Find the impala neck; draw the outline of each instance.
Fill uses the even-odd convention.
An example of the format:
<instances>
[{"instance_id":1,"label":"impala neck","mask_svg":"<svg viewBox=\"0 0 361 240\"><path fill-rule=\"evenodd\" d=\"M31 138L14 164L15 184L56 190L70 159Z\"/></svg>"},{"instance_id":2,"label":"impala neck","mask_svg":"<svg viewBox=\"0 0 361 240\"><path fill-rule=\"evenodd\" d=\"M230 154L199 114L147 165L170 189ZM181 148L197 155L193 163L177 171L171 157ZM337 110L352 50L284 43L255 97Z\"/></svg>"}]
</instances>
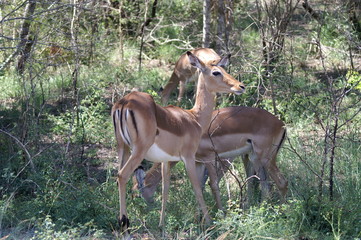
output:
<instances>
[{"instance_id":1,"label":"impala neck","mask_svg":"<svg viewBox=\"0 0 361 240\"><path fill-rule=\"evenodd\" d=\"M214 111L215 105L215 94L208 91L205 85L205 81L204 77L202 73L200 73L198 81L195 104L191 110L190 110L195 117L197 122L201 125L203 134L207 130L211 120L213 109Z\"/></svg>"}]
</instances>

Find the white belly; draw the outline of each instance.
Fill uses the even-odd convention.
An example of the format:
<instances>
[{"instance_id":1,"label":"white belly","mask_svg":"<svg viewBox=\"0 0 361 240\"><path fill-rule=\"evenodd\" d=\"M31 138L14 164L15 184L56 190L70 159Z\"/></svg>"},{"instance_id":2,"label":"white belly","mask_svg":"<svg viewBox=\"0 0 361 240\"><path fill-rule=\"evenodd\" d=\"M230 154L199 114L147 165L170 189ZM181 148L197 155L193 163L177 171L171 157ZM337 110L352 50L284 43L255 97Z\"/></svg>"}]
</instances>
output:
<instances>
[{"instance_id":1,"label":"white belly","mask_svg":"<svg viewBox=\"0 0 361 240\"><path fill-rule=\"evenodd\" d=\"M235 157L248 153L250 153L252 149L251 145L248 145L237 149L235 149L225 152L219 153L219 157L222 158L231 158Z\"/></svg>"},{"instance_id":2,"label":"white belly","mask_svg":"<svg viewBox=\"0 0 361 240\"><path fill-rule=\"evenodd\" d=\"M170 155L164 151L155 144L153 144L150 148L146 154L145 159L149 161L156 162L160 162L177 161L181 161L181 156L174 156Z\"/></svg>"}]
</instances>

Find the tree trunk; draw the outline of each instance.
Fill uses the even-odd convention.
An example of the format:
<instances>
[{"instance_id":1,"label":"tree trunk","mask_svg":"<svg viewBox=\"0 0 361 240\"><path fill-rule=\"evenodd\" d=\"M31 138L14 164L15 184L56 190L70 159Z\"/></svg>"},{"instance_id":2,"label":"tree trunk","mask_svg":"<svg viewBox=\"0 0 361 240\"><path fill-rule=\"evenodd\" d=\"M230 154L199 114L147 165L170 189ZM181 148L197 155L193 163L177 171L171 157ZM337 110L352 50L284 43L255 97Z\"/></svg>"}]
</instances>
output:
<instances>
[{"instance_id":1,"label":"tree trunk","mask_svg":"<svg viewBox=\"0 0 361 240\"><path fill-rule=\"evenodd\" d=\"M28 37L25 44L24 48L21 52L20 50L20 56L17 65L17 69L18 73L22 75L23 74L25 69L25 65L27 61L30 56L31 50L34 42L31 36L28 36Z\"/></svg>"},{"instance_id":2,"label":"tree trunk","mask_svg":"<svg viewBox=\"0 0 361 240\"><path fill-rule=\"evenodd\" d=\"M335 157L336 141L338 126L338 117L336 113L337 109L335 109L335 122L333 127L333 131L331 143L332 143L331 147L330 164L330 169L329 188L329 197L330 201L333 201L334 193L334 180L333 182L334 174L334 163Z\"/></svg>"},{"instance_id":3,"label":"tree trunk","mask_svg":"<svg viewBox=\"0 0 361 240\"><path fill-rule=\"evenodd\" d=\"M256 3L258 23L260 34L262 41L262 55L263 53L265 71L263 75L263 79L267 79L270 87L274 115L277 115L278 111L277 110L275 87L275 69L280 60L284 46L284 39L286 35L287 28L291 20L293 14L297 7L300 0L294 2L291 0L281 1L281 0L266 2L268 1L261 1L261 3L257 0ZM263 87L259 90L261 97L257 102L257 104L262 101L262 97L265 93L266 89Z\"/></svg>"},{"instance_id":4,"label":"tree trunk","mask_svg":"<svg viewBox=\"0 0 361 240\"><path fill-rule=\"evenodd\" d=\"M225 42L227 53L229 53L229 49L230 41L229 36L231 32L232 34L233 20L234 20L233 17L234 1L232 0L226 0L226 6L225 10L226 14L226 18L225 35Z\"/></svg>"},{"instance_id":5,"label":"tree trunk","mask_svg":"<svg viewBox=\"0 0 361 240\"><path fill-rule=\"evenodd\" d=\"M98 16L94 14L91 18L91 34L90 38L91 38L90 46L88 60L89 64L93 63L94 58L95 46L96 48L95 39L96 34L98 31L98 25L97 18ZM92 5L92 9L94 9L94 7L96 4L96 0L92 0L91 7Z\"/></svg>"},{"instance_id":6,"label":"tree trunk","mask_svg":"<svg viewBox=\"0 0 361 240\"><path fill-rule=\"evenodd\" d=\"M151 17L146 17L146 18L141 28L141 41L139 55L139 72L141 71L142 61L142 55L144 43L144 41L145 27L149 25L151 21L155 18L156 14L157 6L157 0L154 0L152 8ZM145 15L146 16L147 14L147 10Z\"/></svg>"},{"instance_id":7,"label":"tree trunk","mask_svg":"<svg viewBox=\"0 0 361 240\"><path fill-rule=\"evenodd\" d=\"M75 53L75 64L74 69L72 75L73 88L74 100L74 105L76 106L77 118L77 124L79 124L79 107L78 90L77 85L78 87L78 76L80 64L80 56L78 42L78 32L79 28L78 13L78 9L77 3L78 5L78 0L73 0L73 15L72 17L70 29L72 46L73 50Z\"/></svg>"},{"instance_id":8,"label":"tree trunk","mask_svg":"<svg viewBox=\"0 0 361 240\"><path fill-rule=\"evenodd\" d=\"M0 72L7 67L7 66L16 56L20 54L23 55L25 54L25 47L29 40L30 40L29 37L30 27L35 10L36 6L36 0L29 0L29 1L26 7L24 15L24 21L21 30L20 37L20 41L14 53L9 56L3 63L0 67ZM28 47L28 51L30 52L32 43L31 44L29 43ZM19 63L18 62L18 66L23 66L23 64ZM25 57L23 60L21 57L19 61L26 60Z\"/></svg>"},{"instance_id":9,"label":"tree trunk","mask_svg":"<svg viewBox=\"0 0 361 240\"><path fill-rule=\"evenodd\" d=\"M227 52L227 48L225 42L225 33L226 29L225 20L225 9L224 0L218 0L218 18L217 31L216 48L217 52L222 55L223 53Z\"/></svg>"},{"instance_id":10,"label":"tree trunk","mask_svg":"<svg viewBox=\"0 0 361 240\"><path fill-rule=\"evenodd\" d=\"M211 15L211 0L204 0L203 3L203 41L202 46L205 48L209 48L210 46L210 33Z\"/></svg>"},{"instance_id":11,"label":"tree trunk","mask_svg":"<svg viewBox=\"0 0 361 240\"><path fill-rule=\"evenodd\" d=\"M361 42L361 22L360 18L361 12L361 0L348 0L347 9L348 7L349 21L351 22L354 29L357 35L358 40L360 40Z\"/></svg>"},{"instance_id":12,"label":"tree trunk","mask_svg":"<svg viewBox=\"0 0 361 240\"><path fill-rule=\"evenodd\" d=\"M324 177L325 173L325 169L328 159L328 153L329 145L328 140L329 130L329 126L328 123L325 129L324 142L323 154L323 158L321 168L320 180L319 185L319 193L318 198L320 202L322 199L323 193Z\"/></svg>"},{"instance_id":13,"label":"tree trunk","mask_svg":"<svg viewBox=\"0 0 361 240\"><path fill-rule=\"evenodd\" d=\"M119 23L118 27L119 37L119 44L120 58L120 62L123 63L124 57L124 48L123 37L122 20L122 0L120 0L119 3L119 9L118 7L119 15Z\"/></svg>"}]
</instances>

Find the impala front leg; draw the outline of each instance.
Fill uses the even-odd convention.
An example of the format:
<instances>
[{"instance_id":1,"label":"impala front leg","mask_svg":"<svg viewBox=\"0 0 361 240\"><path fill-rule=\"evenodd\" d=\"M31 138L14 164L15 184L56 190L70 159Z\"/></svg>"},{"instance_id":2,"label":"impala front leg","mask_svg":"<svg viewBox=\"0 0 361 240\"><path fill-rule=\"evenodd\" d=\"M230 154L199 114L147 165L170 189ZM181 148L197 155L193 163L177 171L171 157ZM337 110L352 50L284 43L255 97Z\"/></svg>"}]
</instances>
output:
<instances>
[{"instance_id":1,"label":"impala front leg","mask_svg":"<svg viewBox=\"0 0 361 240\"><path fill-rule=\"evenodd\" d=\"M184 80L185 81L180 81L179 84L179 94L177 100L177 106L179 106L181 102L186 89L186 81Z\"/></svg>"},{"instance_id":2,"label":"impala front leg","mask_svg":"<svg viewBox=\"0 0 361 240\"><path fill-rule=\"evenodd\" d=\"M187 173L189 177L195 193L196 198L203 213L205 222L208 226L211 222L211 219L209 215L207 207L204 200L199 178L197 174L195 163L195 157L191 157L189 158L184 160L185 165Z\"/></svg>"},{"instance_id":3,"label":"impala front leg","mask_svg":"<svg viewBox=\"0 0 361 240\"><path fill-rule=\"evenodd\" d=\"M281 198L281 202L285 202L286 200L286 194L288 190L288 182L287 180L280 171L276 165L275 160L274 162L270 162L272 163L268 166L268 171L270 176L276 184L280 192Z\"/></svg>"},{"instance_id":4,"label":"impala front leg","mask_svg":"<svg viewBox=\"0 0 361 240\"><path fill-rule=\"evenodd\" d=\"M170 178L170 164L169 162L165 162L161 164L162 170L162 206L160 219L159 226L160 228L161 226L164 233L164 228L166 204L168 199L169 192Z\"/></svg>"},{"instance_id":5,"label":"impala front leg","mask_svg":"<svg viewBox=\"0 0 361 240\"><path fill-rule=\"evenodd\" d=\"M212 192L216 202L217 208L221 210L225 213L221 200L219 187L218 182L217 170L213 162L205 162L206 167L208 171L210 181L209 182Z\"/></svg>"}]
</instances>

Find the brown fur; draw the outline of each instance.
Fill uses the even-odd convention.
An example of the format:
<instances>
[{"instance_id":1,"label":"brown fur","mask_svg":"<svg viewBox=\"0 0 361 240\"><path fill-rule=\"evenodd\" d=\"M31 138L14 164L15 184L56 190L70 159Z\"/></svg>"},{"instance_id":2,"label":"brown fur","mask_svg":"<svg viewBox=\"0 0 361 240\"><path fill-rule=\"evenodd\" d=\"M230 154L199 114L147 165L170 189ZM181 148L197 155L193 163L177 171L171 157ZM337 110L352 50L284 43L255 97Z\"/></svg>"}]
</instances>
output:
<instances>
[{"instance_id":1,"label":"brown fur","mask_svg":"<svg viewBox=\"0 0 361 240\"><path fill-rule=\"evenodd\" d=\"M230 164L237 155L229 158L225 161L221 158L220 168L216 170L215 163L216 153L221 154L241 147L245 147L246 151L242 157L247 173L248 178L254 174L264 177L263 168L275 182L280 192L283 199L287 191L287 181L280 172L276 164L276 156L284 140L286 132L284 123L272 114L262 109L246 107L228 107L213 111L212 118L209 129L203 135L196 154L196 158L202 163L206 163L209 173L211 179L210 183L219 208L223 209L220 199L218 187L218 183ZM158 164L154 164L151 170L148 171L145 177L145 186L142 190L142 195L147 201L151 201L157 185L161 180L160 168ZM268 183L267 178L263 180L264 195L267 195ZM201 167L198 171L199 176L205 175ZM253 190L249 189L250 194Z\"/></svg>"},{"instance_id":2,"label":"brown fur","mask_svg":"<svg viewBox=\"0 0 361 240\"><path fill-rule=\"evenodd\" d=\"M174 70L168 82L162 91L161 96L161 101L164 106L168 101L171 93L179 84L178 105L183 97L185 89L185 85L187 81L191 80L196 73L198 68L192 66L189 61L189 59L185 53L181 55L181 56L176 63ZM220 61L221 57L216 53L215 53L213 49L207 48L200 48L190 51L197 57L204 62L213 65Z\"/></svg>"},{"instance_id":3,"label":"brown fur","mask_svg":"<svg viewBox=\"0 0 361 240\"><path fill-rule=\"evenodd\" d=\"M225 71L220 65L224 64L229 59L221 59L217 65L211 65L203 62L191 53L187 53L190 63L201 70L199 78L195 105L192 109L186 110L176 107L168 107L164 108L156 104L153 99L149 94L138 92L132 92L113 105L112 114L117 144L117 148L119 160L118 182L120 206L120 216L125 216L121 218L122 231L127 232L127 222L128 221L126 210L126 184L134 170L138 167L144 158L153 161L157 161L162 157L163 196L160 226L164 226L164 217L169 185L169 161L184 161L186 169L194 190L197 200L204 215L205 222L210 223L210 218L208 212L202 193L199 181L197 176L195 162L195 155L202 134L206 129L210 122L212 111L215 105L214 99L217 92L226 92L239 94L244 91L244 86L228 74Z\"/></svg>"}]
</instances>

